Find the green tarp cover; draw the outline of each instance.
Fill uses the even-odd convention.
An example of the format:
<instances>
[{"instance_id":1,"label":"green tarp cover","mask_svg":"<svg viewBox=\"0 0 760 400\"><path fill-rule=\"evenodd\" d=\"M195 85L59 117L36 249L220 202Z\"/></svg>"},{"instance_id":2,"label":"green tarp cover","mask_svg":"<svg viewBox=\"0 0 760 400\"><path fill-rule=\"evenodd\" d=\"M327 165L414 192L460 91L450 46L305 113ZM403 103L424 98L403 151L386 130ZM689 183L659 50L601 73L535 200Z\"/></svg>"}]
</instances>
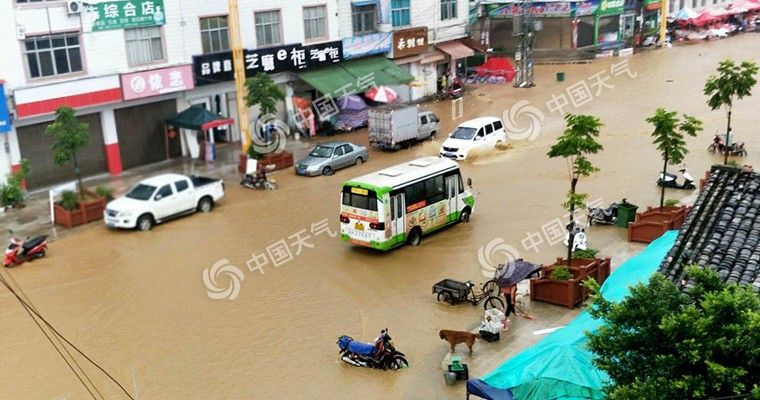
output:
<instances>
[{"instance_id":1,"label":"green tarp cover","mask_svg":"<svg viewBox=\"0 0 760 400\"><path fill-rule=\"evenodd\" d=\"M391 85L397 85L406 84L414 80L413 76L396 65L391 61L383 57L370 58L347 61L330 67L299 73L299 77L317 90L323 94L335 97L364 91L372 86Z\"/></svg>"},{"instance_id":2,"label":"green tarp cover","mask_svg":"<svg viewBox=\"0 0 760 400\"><path fill-rule=\"evenodd\" d=\"M587 339L584 332L596 330L602 322L591 317L587 311L583 312L565 327L553 332L535 345L523 351L488 374L481 379L492 387L511 390L515 400L590 399L603 399L602 387L609 378L606 373L596 368L592 362L593 355L585 346ZM641 253L629 259L612 273L601 287L602 295L610 301L619 302L627 295L631 286L641 282L646 282L657 269L676 239L678 231L668 231L652 243Z\"/></svg>"},{"instance_id":3,"label":"green tarp cover","mask_svg":"<svg viewBox=\"0 0 760 400\"><path fill-rule=\"evenodd\" d=\"M203 126L216 121L222 122L230 120L222 116L215 114L200 106L192 105L185 110L166 120L166 124L188 129L201 131L206 130Z\"/></svg>"}]
</instances>

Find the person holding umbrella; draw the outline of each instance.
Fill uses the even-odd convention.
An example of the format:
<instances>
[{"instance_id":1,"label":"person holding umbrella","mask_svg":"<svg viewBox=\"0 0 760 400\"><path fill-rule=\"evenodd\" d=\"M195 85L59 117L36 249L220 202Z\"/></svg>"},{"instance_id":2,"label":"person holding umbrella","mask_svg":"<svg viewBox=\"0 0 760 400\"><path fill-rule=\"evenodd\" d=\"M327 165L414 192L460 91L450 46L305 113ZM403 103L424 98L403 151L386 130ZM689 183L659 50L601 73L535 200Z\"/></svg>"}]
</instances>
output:
<instances>
[{"instance_id":1,"label":"person holding umbrella","mask_svg":"<svg viewBox=\"0 0 760 400\"><path fill-rule=\"evenodd\" d=\"M517 306L517 284L521 281L536 273L540 270L540 265L533 264L525 261L522 259L518 259L500 267L496 277L496 281L506 299L506 309L505 314L507 317L511 314L515 314L527 319L534 319L531 315L526 313L521 307L518 313ZM505 317L504 328L505 331L509 329L508 324L509 320Z\"/></svg>"}]
</instances>

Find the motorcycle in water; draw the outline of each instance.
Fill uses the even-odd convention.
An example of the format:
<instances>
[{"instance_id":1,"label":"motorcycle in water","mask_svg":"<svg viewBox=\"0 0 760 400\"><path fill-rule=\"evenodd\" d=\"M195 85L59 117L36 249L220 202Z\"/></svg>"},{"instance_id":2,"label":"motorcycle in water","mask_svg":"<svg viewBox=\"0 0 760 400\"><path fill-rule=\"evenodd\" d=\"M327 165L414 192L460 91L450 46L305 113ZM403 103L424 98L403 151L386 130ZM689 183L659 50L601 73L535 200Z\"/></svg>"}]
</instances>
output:
<instances>
[{"instance_id":1,"label":"motorcycle in water","mask_svg":"<svg viewBox=\"0 0 760 400\"><path fill-rule=\"evenodd\" d=\"M240 184L250 189L273 190L278 188L277 182L271 176L271 174L274 169L275 165L271 164L262 169L258 169L252 174L246 174Z\"/></svg>"},{"instance_id":2,"label":"motorcycle in water","mask_svg":"<svg viewBox=\"0 0 760 400\"><path fill-rule=\"evenodd\" d=\"M574 230L572 251L581 250L588 250L587 241L587 236L585 232L585 229L581 228L575 228ZM570 234L568 233L565 237L564 244L566 247L569 246L569 240Z\"/></svg>"},{"instance_id":3,"label":"motorcycle in water","mask_svg":"<svg viewBox=\"0 0 760 400\"><path fill-rule=\"evenodd\" d=\"M380 336L370 343L359 342L348 336L344 335L339 338L337 342L340 349L339 352L342 361L354 366L381 369L385 370L390 369L395 370L407 367L409 364L405 357L405 354L396 350L393 344L387 328L381 331Z\"/></svg>"},{"instance_id":4,"label":"motorcycle in water","mask_svg":"<svg viewBox=\"0 0 760 400\"><path fill-rule=\"evenodd\" d=\"M727 146L725 144L723 139L720 135L716 134L711 145L706 149L713 153L719 152L722 154L728 153L729 156L746 156L747 152L745 148L745 142L734 142Z\"/></svg>"},{"instance_id":5,"label":"motorcycle in water","mask_svg":"<svg viewBox=\"0 0 760 400\"><path fill-rule=\"evenodd\" d=\"M600 208L602 207L594 208L590 208L589 207L587 217L589 227L595 224L612 225L616 223L617 219L617 211L620 205L627 204L627 199L624 198L620 203L614 203L610 204L607 208Z\"/></svg>"},{"instance_id":6,"label":"motorcycle in water","mask_svg":"<svg viewBox=\"0 0 760 400\"><path fill-rule=\"evenodd\" d=\"M10 267L19 265L25 262L44 257L46 253L47 245L46 238L48 237L43 235L34 238L30 240L22 241L12 236L8 247L5 252L4 267Z\"/></svg>"},{"instance_id":7,"label":"motorcycle in water","mask_svg":"<svg viewBox=\"0 0 760 400\"><path fill-rule=\"evenodd\" d=\"M681 173L683 178L683 182L679 183L676 175L666 172L663 176L662 172L657 182L658 186L669 188L691 190L696 188L693 177L691 176L686 168L683 168L679 170Z\"/></svg>"}]
</instances>

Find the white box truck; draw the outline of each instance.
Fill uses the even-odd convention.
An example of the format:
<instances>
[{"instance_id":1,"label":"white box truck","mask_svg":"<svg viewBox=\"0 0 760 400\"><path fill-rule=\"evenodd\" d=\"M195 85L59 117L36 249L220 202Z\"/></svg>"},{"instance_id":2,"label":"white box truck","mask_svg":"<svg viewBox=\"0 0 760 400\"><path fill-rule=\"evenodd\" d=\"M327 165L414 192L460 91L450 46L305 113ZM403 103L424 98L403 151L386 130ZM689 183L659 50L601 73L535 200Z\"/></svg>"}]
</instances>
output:
<instances>
[{"instance_id":1,"label":"white box truck","mask_svg":"<svg viewBox=\"0 0 760 400\"><path fill-rule=\"evenodd\" d=\"M417 141L424 140L435 136L440 126L440 122L437 116L431 111L420 111L417 106L391 105L372 108L368 111L369 142L373 147L396 150L410 145Z\"/></svg>"}]
</instances>

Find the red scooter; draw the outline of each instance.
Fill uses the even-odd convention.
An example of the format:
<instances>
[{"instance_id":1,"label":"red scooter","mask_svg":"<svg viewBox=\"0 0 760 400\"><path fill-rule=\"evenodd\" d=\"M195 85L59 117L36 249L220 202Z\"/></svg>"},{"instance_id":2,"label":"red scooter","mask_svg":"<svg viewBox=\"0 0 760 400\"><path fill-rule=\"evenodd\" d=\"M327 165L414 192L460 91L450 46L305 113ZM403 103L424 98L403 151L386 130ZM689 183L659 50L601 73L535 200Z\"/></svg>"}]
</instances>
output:
<instances>
[{"instance_id":1,"label":"red scooter","mask_svg":"<svg viewBox=\"0 0 760 400\"><path fill-rule=\"evenodd\" d=\"M10 242L11 242L5 252L4 267L10 267L19 265L25 262L44 257L46 253L47 245L47 236L42 235L26 241L21 241L15 237L11 237ZM21 246L21 252L17 251Z\"/></svg>"}]
</instances>

